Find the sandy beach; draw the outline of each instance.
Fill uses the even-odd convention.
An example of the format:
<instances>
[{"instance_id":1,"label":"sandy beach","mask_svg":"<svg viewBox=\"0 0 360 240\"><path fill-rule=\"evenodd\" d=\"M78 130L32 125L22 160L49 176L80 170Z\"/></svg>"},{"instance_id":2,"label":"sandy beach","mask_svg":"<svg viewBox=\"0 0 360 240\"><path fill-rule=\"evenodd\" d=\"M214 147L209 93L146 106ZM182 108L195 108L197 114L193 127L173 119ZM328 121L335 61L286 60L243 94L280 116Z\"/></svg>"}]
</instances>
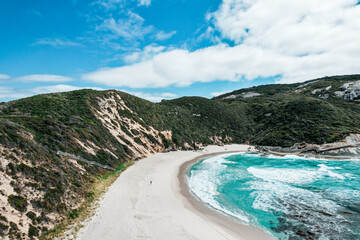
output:
<instances>
[{"instance_id":1,"label":"sandy beach","mask_svg":"<svg viewBox=\"0 0 360 240\"><path fill-rule=\"evenodd\" d=\"M156 154L150 157L139 161L124 172L110 188L101 201L95 215L83 224L85 225L79 232L77 239L90 240L122 239L126 240L139 239L162 239L166 240L175 239L202 239L206 240L237 239L245 239L258 240L273 239L270 235L255 227L242 224L234 219L217 212L211 209L193 197L188 190L184 173L188 165L201 158L215 153L247 151L249 145L228 145L223 147L217 146L209 146L200 151L181 151Z\"/></svg>"}]
</instances>

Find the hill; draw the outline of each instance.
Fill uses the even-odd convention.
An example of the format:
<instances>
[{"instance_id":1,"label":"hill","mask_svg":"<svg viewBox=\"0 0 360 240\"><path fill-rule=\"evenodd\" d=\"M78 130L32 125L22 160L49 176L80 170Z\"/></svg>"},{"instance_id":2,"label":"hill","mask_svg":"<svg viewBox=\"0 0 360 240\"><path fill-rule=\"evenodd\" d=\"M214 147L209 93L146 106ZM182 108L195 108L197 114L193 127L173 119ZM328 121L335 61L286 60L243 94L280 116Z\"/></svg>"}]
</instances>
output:
<instances>
[{"instance_id":1,"label":"hill","mask_svg":"<svg viewBox=\"0 0 360 240\"><path fill-rule=\"evenodd\" d=\"M336 142L353 133L360 133L360 75L328 77L309 81L303 83L284 85L273 84L238 90L210 99L198 97L185 97L153 103L126 93L112 90L108 91L81 90L72 92L41 95L15 101L0 104L0 156L1 160L0 175L0 201L3 207L0 211L0 236L21 239L42 236L64 219L77 217L77 210L94 195L93 187L101 179L114 171L122 170L133 161L160 151L179 149L192 149L209 144L242 143L287 147L303 142L317 144Z\"/></svg>"}]
</instances>

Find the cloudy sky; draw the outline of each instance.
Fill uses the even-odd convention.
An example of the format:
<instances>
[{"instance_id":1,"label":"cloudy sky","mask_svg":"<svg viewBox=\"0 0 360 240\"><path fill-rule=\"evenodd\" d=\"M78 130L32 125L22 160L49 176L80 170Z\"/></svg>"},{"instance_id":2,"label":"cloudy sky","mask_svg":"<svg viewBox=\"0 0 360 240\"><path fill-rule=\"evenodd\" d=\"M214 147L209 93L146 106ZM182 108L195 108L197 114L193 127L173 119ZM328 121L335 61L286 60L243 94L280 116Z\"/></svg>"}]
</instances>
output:
<instances>
[{"instance_id":1,"label":"cloudy sky","mask_svg":"<svg viewBox=\"0 0 360 240\"><path fill-rule=\"evenodd\" d=\"M122 90L153 101L189 95L211 97L221 93L255 85L271 83L291 83L331 75L360 73L360 1L354 0L192 0L0 0L0 101L6 101L42 93L65 91L86 88Z\"/></svg>"}]
</instances>

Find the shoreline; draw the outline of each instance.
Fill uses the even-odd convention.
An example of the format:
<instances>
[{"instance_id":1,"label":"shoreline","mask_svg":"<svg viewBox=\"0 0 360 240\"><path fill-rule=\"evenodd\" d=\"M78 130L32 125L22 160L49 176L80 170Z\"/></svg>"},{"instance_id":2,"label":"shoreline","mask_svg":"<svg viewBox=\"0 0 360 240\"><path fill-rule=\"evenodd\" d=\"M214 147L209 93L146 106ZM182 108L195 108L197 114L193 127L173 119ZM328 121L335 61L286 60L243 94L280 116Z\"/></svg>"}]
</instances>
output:
<instances>
[{"instance_id":1,"label":"shoreline","mask_svg":"<svg viewBox=\"0 0 360 240\"><path fill-rule=\"evenodd\" d=\"M124 239L149 239L166 240L170 239L185 240L191 239L222 240L275 239L269 234L253 225L246 225L231 217L209 208L206 204L196 200L185 187L187 182L181 181L183 174L179 179L180 173L184 173L185 167L197 160L224 153L239 152L245 152L252 146L235 144L223 146L208 146L200 151L180 151L165 153L158 153L137 162L122 173L105 194L99 205L93 217L83 222L84 227L80 229L77 236L67 236L67 239L101 240Z\"/></svg>"},{"instance_id":2,"label":"shoreline","mask_svg":"<svg viewBox=\"0 0 360 240\"><path fill-rule=\"evenodd\" d=\"M281 157L291 156L295 156L306 159L313 160L320 160L339 161L360 161L360 158L351 157L351 156L340 155L336 156L330 155L325 155L309 153L295 152L279 152L271 150L264 151L258 150L257 151L258 153L262 153L266 157L270 155L273 155Z\"/></svg>"},{"instance_id":3,"label":"shoreline","mask_svg":"<svg viewBox=\"0 0 360 240\"><path fill-rule=\"evenodd\" d=\"M178 174L178 178L182 195L187 198L188 201L195 210L205 218L218 224L225 228L229 231L245 239L255 239L260 237L262 240L269 239L277 239L269 233L251 224L247 224L236 218L221 212L215 209L203 202L199 199L193 194L192 194L187 181L187 176L189 171L192 166L201 160L207 158L224 154L230 153L234 153L247 152L245 151L224 151L214 153L206 154L197 157L189 161L185 162L180 166Z\"/></svg>"}]
</instances>

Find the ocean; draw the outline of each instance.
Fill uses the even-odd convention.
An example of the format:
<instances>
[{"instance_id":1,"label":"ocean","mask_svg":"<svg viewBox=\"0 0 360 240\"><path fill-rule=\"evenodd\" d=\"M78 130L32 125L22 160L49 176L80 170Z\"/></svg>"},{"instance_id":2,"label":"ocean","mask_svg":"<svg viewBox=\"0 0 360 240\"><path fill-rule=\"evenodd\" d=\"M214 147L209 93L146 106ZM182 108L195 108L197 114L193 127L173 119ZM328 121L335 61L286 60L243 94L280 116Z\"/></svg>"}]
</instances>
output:
<instances>
[{"instance_id":1,"label":"ocean","mask_svg":"<svg viewBox=\"0 0 360 240\"><path fill-rule=\"evenodd\" d=\"M306 239L360 239L360 161L345 161L306 159L295 156L278 157L272 155L265 157L259 154L243 153L235 154L225 154L203 159L192 166L188 173L188 179L189 187L194 196L214 209L237 219L243 223L254 225L268 232L280 240Z\"/></svg>"}]
</instances>

